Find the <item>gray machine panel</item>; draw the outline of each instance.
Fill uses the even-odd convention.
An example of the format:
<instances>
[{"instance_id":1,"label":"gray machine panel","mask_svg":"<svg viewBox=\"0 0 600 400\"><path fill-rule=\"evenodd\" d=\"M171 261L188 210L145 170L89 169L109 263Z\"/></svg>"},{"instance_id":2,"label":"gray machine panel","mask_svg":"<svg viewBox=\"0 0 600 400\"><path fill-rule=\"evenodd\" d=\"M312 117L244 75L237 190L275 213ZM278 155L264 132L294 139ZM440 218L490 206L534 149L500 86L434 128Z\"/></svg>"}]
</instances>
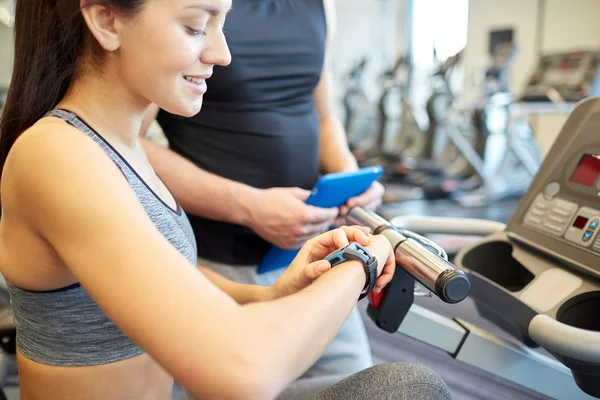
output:
<instances>
[{"instance_id":1,"label":"gray machine panel","mask_svg":"<svg viewBox=\"0 0 600 400\"><path fill-rule=\"evenodd\" d=\"M566 122L530 187L528 192L522 199L507 228L509 236L556 257L579 270L600 278L600 98L590 98L580 103Z\"/></svg>"}]
</instances>

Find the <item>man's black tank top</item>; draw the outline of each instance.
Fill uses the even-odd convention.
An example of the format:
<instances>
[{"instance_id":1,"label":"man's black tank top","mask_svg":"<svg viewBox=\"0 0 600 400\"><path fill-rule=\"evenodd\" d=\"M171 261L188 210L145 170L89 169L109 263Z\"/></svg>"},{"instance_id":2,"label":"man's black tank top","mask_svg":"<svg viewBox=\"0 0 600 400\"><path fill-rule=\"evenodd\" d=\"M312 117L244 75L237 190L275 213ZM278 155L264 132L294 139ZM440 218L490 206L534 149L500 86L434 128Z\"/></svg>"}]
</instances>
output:
<instances>
[{"instance_id":1,"label":"man's black tank top","mask_svg":"<svg viewBox=\"0 0 600 400\"><path fill-rule=\"evenodd\" d=\"M232 56L232 63L226 67L215 66L213 76L209 79L201 113L191 118L176 116L163 111L159 112L158 121L170 142L170 148L193 162L206 171L258 188L283 187L298 187L310 189L319 177L319 123L315 107L313 92L320 78L324 60L326 26L323 0L234 0L224 28ZM196 236L199 257L234 265L258 264L271 246L248 228L188 215Z\"/></svg>"}]
</instances>

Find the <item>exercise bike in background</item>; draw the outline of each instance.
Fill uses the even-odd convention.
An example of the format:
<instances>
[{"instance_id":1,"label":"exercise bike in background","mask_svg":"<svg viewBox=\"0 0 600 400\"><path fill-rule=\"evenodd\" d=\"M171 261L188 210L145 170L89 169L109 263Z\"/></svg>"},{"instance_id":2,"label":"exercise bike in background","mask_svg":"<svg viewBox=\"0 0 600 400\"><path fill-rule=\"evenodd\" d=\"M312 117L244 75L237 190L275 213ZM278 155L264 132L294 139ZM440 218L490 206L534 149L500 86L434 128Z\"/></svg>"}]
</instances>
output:
<instances>
[{"instance_id":1,"label":"exercise bike in background","mask_svg":"<svg viewBox=\"0 0 600 400\"><path fill-rule=\"evenodd\" d=\"M344 120L344 126L350 150L354 152L365 146L364 142L371 134L377 124L377 119L376 106L369 100L367 95L364 90L363 83L367 61L366 57L359 60L344 79L346 86L346 90L342 102L345 115Z\"/></svg>"},{"instance_id":2,"label":"exercise bike in background","mask_svg":"<svg viewBox=\"0 0 600 400\"><path fill-rule=\"evenodd\" d=\"M353 152L361 166L380 165L384 167L384 182L393 183L395 192L402 197L394 201L416 200L422 198L436 199L445 197L459 185L454 176L448 177L447 166L434 159L418 158L413 154L423 154L427 141L427 136L430 132L422 129L417 122L411 106L408 100L408 84L409 66L404 57L400 57L393 67L381 74L378 79L381 89L381 94L378 104L378 113L377 124L365 146Z\"/></svg>"},{"instance_id":3,"label":"exercise bike in background","mask_svg":"<svg viewBox=\"0 0 600 400\"><path fill-rule=\"evenodd\" d=\"M508 79L510 68L516 57L517 49L513 43L501 43L494 48L491 67L486 71L482 83L482 95L480 100L473 104L460 104L459 108L472 113L473 123L480 133L474 149L479 157L482 182L480 186L474 190L455 194L455 201L464 206L479 206L507 198L518 198L524 194L541 164L542 156L527 117L520 112L519 101L515 101Z\"/></svg>"}]
</instances>

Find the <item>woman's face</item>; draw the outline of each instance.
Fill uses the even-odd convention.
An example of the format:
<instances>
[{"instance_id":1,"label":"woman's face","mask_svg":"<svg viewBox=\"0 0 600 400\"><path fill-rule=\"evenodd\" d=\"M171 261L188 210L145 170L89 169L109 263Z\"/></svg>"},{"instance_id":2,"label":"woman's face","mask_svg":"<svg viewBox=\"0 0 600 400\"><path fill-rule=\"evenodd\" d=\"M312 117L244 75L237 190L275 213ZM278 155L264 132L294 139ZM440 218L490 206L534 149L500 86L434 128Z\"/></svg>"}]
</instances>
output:
<instances>
[{"instance_id":1,"label":"woman's face","mask_svg":"<svg viewBox=\"0 0 600 400\"><path fill-rule=\"evenodd\" d=\"M206 81L211 75L215 65L226 66L231 62L231 56L223 32L225 17L231 6L231 0L147 0L138 14L120 27L119 37L120 45L117 51L119 75L133 92L173 114L191 116L197 114L201 108L203 95L207 89Z\"/></svg>"}]
</instances>

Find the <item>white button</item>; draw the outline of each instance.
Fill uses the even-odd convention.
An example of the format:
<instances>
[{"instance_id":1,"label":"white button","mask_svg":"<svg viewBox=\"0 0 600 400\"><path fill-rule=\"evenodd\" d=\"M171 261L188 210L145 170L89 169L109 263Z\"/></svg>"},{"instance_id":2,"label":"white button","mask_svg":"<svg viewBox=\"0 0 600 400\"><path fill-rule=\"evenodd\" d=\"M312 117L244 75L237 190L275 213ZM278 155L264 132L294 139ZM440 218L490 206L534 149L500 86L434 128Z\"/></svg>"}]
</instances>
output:
<instances>
[{"instance_id":1,"label":"white button","mask_svg":"<svg viewBox=\"0 0 600 400\"><path fill-rule=\"evenodd\" d=\"M573 214L572 213L571 211L567 211L563 209L559 208L554 208L550 211L553 213L567 217L569 217Z\"/></svg>"},{"instance_id":2,"label":"white button","mask_svg":"<svg viewBox=\"0 0 600 400\"><path fill-rule=\"evenodd\" d=\"M545 212L536 208L532 208L530 211L531 216L532 215L535 215L541 217L543 217L545 214Z\"/></svg>"},{"instance_id":3,"label":"white button","mask_svg":"<svg viewBox=\"0 0 600 400\"><path fill-rule=\"evenodd\" d=\"M542 199L539 199L534 202L534 207L544 210L548 209L549 207L549 202L547 202Z\"/></svg>"},{"instance_id":4,"label":"white button","mask_svg":"<svg viewBox=\"0 0 600 400\"><path fill-rule=\"evenodd\" d=\"M539 218L531 216L527 216L526 219L526 221L534 224L542 224L542 220Z\"/></svg>"},{"instance_id":5,"label":"white button","mask_svg":"<svg viewBox=\"0 0 600 400\"><path fill-rule=\"evenodd\" d=\"M556 207L563 209L567 211L576 210L577 208L577 204L565 200L559 199L558 198L553 200L553 206Z\"/></svg>"},{"instance_id":6,"label":"white button","mask_svg":"<svg viewBox=\"0 0 600 400\"><path fill-rule=\"evenodd\" d=\"M554 182L547 185L545 191L546 195L551 196L549 197L554 197L558 194L560 190L560 185L556 182Z\"/></svg>"},{"instance_id":7,"label":"white button","mask_svg":"<svg viewBox=\"0 0 600 400\"><path fill-rule=\"evenodd\" d=\"M561 232L562 230L562 228L561 227L554 224L548 222L544 222L543 225L545 227L552 230L557 232Z\"/></svg>"},{"instance_id":8,"label":"white button","mask_svg":"<svg viewBox=\"0 0 600 400\"><path fill-rule=\"evenodd\" d=\"M556 222L562 225L563 225L566 223L566 219L565 218L561 218L553 215L549 215L548 218L550 220L554 222Z\"/></svg>"}]
</instances>

